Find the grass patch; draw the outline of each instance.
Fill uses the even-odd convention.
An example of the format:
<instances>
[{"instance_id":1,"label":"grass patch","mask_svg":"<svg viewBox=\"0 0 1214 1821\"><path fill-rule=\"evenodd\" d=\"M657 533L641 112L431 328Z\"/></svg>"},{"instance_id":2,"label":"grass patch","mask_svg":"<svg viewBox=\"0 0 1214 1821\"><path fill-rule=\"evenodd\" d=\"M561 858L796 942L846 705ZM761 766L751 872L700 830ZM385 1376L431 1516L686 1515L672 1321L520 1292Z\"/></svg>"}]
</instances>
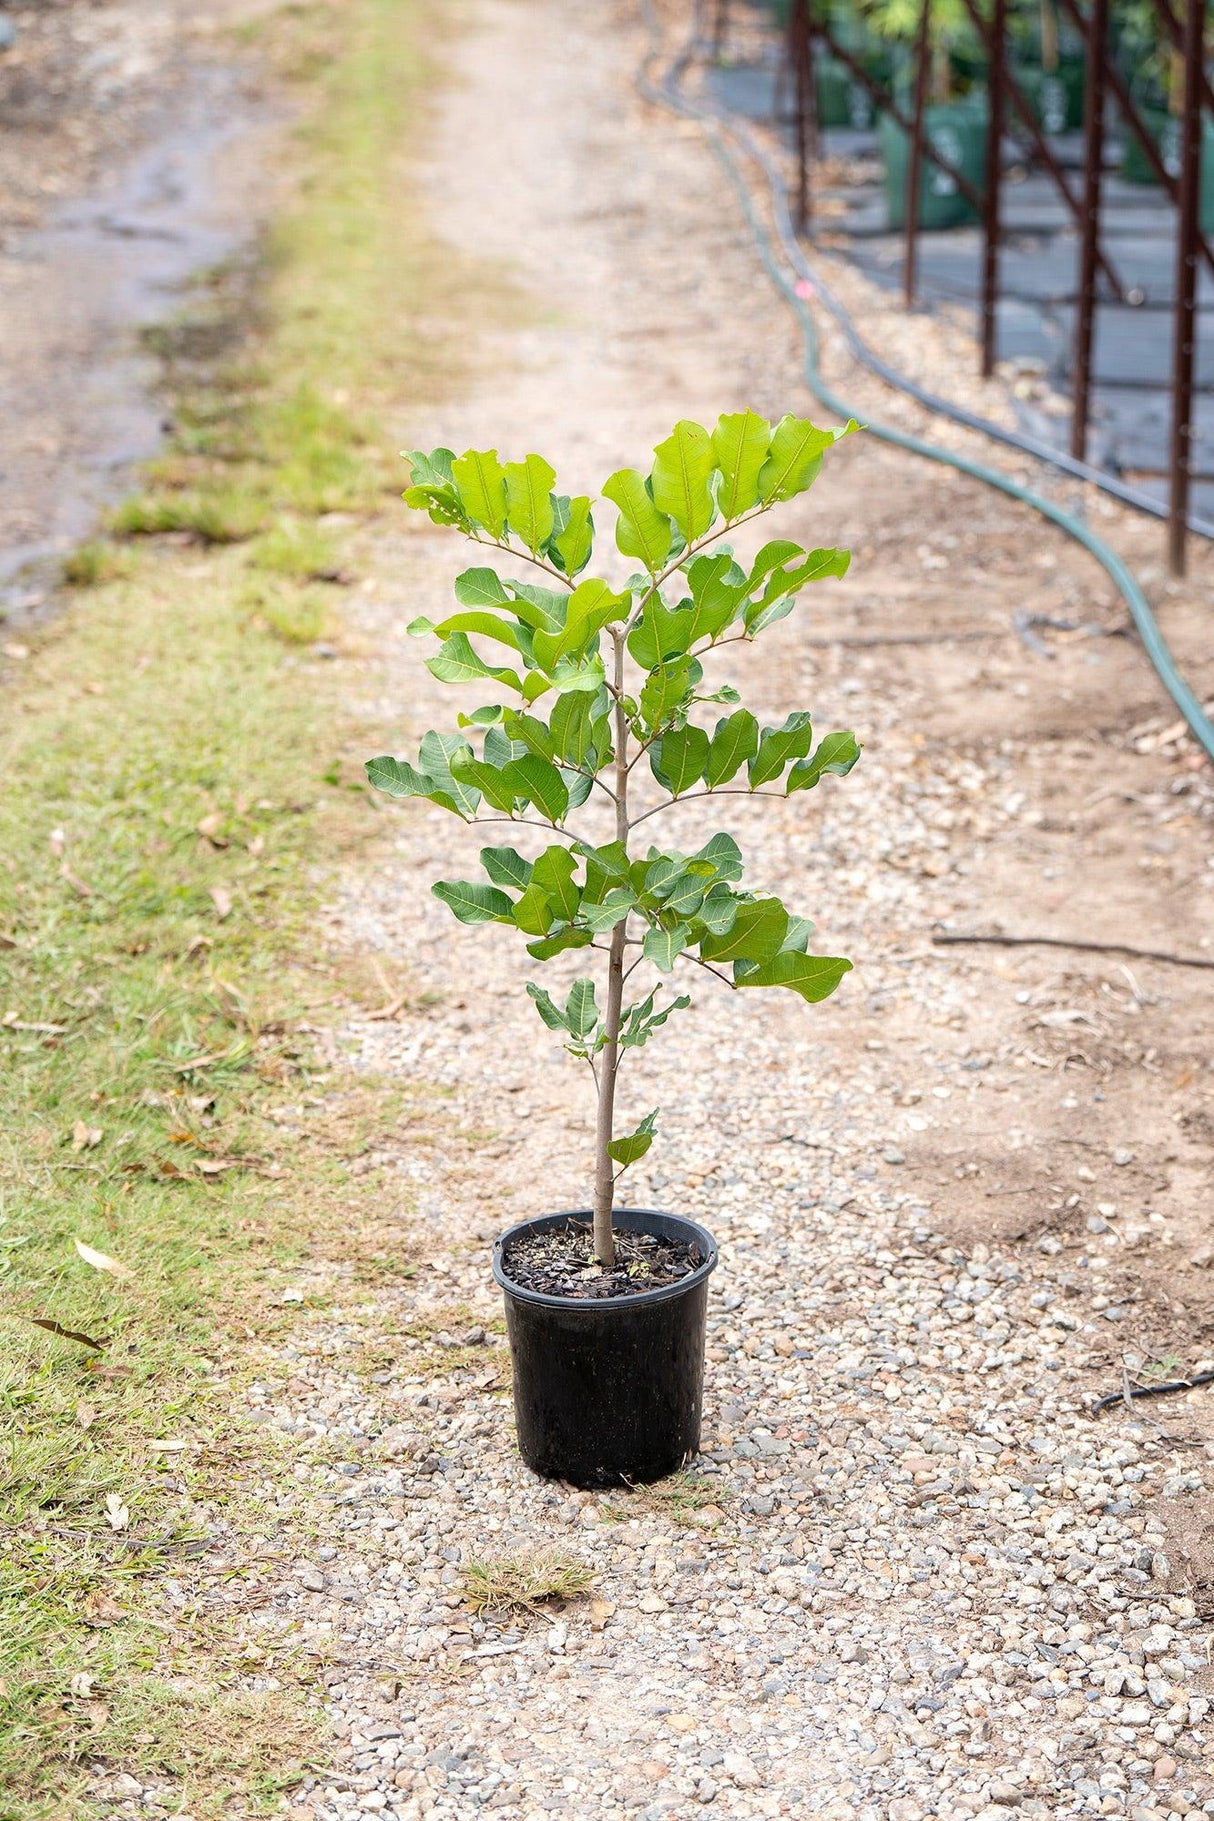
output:
<instances>
[{"instance_id":1,"label":"grass patch","mask_svg":"<svg viewBox=\"0 0 1214 1821\"><path fill-rule=\"evenodd\" d=\"M594 1583L593 1570L570 1556L549 1548L530 1554L521 1554L470 1562L463 1574L463 1589L469 1605L476 1612L504 1615L523 1613L535 1615L548 1603L569 1601L586 1593Z\"/></svg>"},{"instance_id":2,"label":"grass patch","mask_svg":"<svg viewBox=\"0 0 1214 1821\"><path fill-rule=\"evenodd\" d=\"M64 558L61 571L64 584L70 587L91 588L115 579L125 572L127 565L126 555L111 541L104 538L95 538L81 544Z\"/></svg>"},{"instance_id":3,"label":"grass patch","mask_svg":"<svg viewBox=\"0 0 1214 1821\"><path fill-rule=\"evenodd\" d=\"M676 1523L704 1528L703 1514L719 1509L727 1503L730 1496L727 1486L689 1470L681 1470L661 1481L629 1487L621 1502L614 1500L603 1503L602 1514L609 1522L623 1522L641 1512L659 1516Z\"/></svg>"},{"instance_id":4,"label":"grass patch","mask_svg":"<svg viewBox=\"0 0 1214 1821\"><path fill-rule=\"evenodd\" d=\"M233 1424L234 1395L294 1316L280 1304L283 1273L300 1257L383 1259L398 1216L379 1204L374 1171L354 1182L350 1166L374 1117L302 1031L336 996L315 932L328 863L373 839L379 825L366 793L340 785L347 733L324 667L283 648L316 640L332 597L315 578L342 552L321 515L373 515L397 482L394 450L375 432L376 411L402 388L415 401L455 374L448 335L408 338L410 313L455 323L466 272L446 268L409 215L408 143L425 128L418 34L436 26L415 0L354 0L346 10L285 8L258 35L269 56L315 88L303 152L308 179L259 258L204 275L181 318L158 338L176 430L141 493L113 516L127 550L100 541L68 560L88 597L43 633L5 709L0 755L7 787L0 801L0 1458L0 1806L5 1821L58 1821L113 1812L97 1776L125 1771L198 1817L274 1810L324 1729L311 1703L307 1663L266 1626L254 1599L228 1638L212 1615L234 1564L246 1575L302 1493L273 1437ZM270 1115L303 1098L319 1109L307 1144Z\"/></svg>"}]
</instances>

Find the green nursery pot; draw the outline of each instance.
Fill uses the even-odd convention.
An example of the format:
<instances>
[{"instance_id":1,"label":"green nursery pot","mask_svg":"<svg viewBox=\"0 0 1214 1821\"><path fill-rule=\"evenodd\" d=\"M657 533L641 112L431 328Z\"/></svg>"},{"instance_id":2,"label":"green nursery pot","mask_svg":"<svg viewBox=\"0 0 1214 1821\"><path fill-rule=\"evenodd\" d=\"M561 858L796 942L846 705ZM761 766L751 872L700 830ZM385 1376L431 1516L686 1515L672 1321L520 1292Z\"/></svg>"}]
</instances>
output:
<instances>
[{"instance_id":1,"label":"green nursery pot","mask_svg":"<svg viewBox=\"0 0 1214 1821\"><path fill-rule=\"evenodd\" d=\"M822 128L849 128L864 131L874 124L875 108L869 92L843 64L830 55L819 55L815 60L816 98L818 121Z\"/></svg>"},{"instance_id":2,"label":"green nursery pot","mask_svg":"<svg viewBox=\"0 0 1214 1821\"><path fill-rule=\"evenodd\" d=\"M1169 174L1174 177L1180 173L1182 121L1162 109L1145 108L1140 110L1144 122ZM1199 225L1202 234L1214 233L1214 123L1203 117L1200 174ZM1136 136L1126 131L1121 176L1126 182L1142 185L1158 185L1158 179Z\"/></svg>"},{"instance_id":3,"label":"green nursery pot","mask_svg":"<svg viewBox=\"0 0 1214 1821\"><path fill-rule=\"evenodd\" d=\"M1048 136L1079 129L1083 122L1084 96L1084 66L1081 60L1062 60L1055 71L1048 73L1037 66L1013 67L1012 75L1032 106L1038 123Z\"/></svg>"},{"instance_id":4,"label":"green nursery pot","mask_svg":"<svg viewBox=\"0 0 1214 1821\"><path fill-rule=\"evenodd\" d=\"M988 129L985 97L929 106L924 111L925 136L930 142L980 193L983 187ZM977 220L977 212L957 188L953 179L924 156L920 173L918 226L927 229L941 229ZM900 230L905 224L910 143L908 134L888 115L880 116L879 133L884 164L889 229Z\"/></svg>"}]
</instances>

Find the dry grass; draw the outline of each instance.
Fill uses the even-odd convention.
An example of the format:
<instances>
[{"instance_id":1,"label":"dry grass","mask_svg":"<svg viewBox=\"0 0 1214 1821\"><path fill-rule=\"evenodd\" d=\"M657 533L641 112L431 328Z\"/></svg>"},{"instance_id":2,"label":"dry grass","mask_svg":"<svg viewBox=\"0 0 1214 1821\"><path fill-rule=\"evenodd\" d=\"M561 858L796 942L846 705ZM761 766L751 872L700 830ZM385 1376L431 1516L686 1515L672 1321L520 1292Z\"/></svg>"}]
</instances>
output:
<instances>
[{"instance_id":1,"label":"dry grass","mask_svg":"<svg viewBox=\"0 0 1214 1821\"><path fill-rule=\"evenodd\" d=\"M723 1507L730 1498L729 1489L723 1483L684 1469L663 1480L644 1485L630 1486L619 1501L613 1500L602 1505L602 1514L608 1521L621 1522L642 1512L658 1515L676 1523L706 1528L701 1514Z\"/></svg>"},{"instance_id":2,"label":"dry grass","mask_svg":"<svg viewBox=\"0 0 1214 1821\"><path fill-rule=\"evenodd\" d=\"M548 1603L573 1600L588 1592L594 1582L594 1572L584 1564L556 1549L548 1549L529 1554L519 1554L470 1562L464 1570L463 1585L466 1598L475 1612L502 1615L525 1613L534 1616Z\"/></svg>"}]
</instances>

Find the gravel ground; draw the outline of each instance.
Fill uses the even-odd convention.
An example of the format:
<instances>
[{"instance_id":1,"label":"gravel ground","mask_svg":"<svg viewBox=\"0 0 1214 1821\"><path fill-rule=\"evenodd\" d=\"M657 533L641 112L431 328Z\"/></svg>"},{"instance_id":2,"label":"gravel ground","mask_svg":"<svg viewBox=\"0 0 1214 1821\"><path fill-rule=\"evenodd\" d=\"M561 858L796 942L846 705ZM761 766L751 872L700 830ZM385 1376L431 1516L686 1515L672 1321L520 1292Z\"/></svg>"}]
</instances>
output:
<instances>
[{"instance_id":1,"label":"gravel ground","mask_svg":"<svg viewBox=\"0 0 1214 1821\"><path fill-rule=\"evenodd\" d=\"M376 955L405 1006L395 1018L352 1018L331 1053L404 1094L404 1109L363 1162L399 1185L400 1247L416 1274L368 1294L322 1258L287 1291L298 1323L246 1412L293 1456L299 1491L266 1489L288 1530L307 1513L316 1540L261 1578L250 1634L321 1659L339 1764L293 1794L295 1817L541 1815L924 1817L1213 1814L1206 1394L1092 1419L1090 1399L1159 1339L1151 1275L1205 1204L1198 1124L1211 1095L1197 976L1135 964L1135 1013L1111 963L932 950L931 923L1063 911L1080 930L1193 945L1209 938L1209 781L1177 738L1144 745L1170 722L1125 640L1069 644L1050 670L1006 634L1011 609L1056 588L1111 625L1117 609L1076 555L991 499L863 445L842 454L788 533L856 541L862 560L732 671L747 701L774 714L805 703L866 742L858 771L792 804L679 810L671 835L736 831L758 877L805 909L858 968L823 1008L771 994L761 1005L696 990L693 1011L624 1078L625 1113L663 1107L660 1141L631 1177L629 1200L680 1209L711 1226L723 1249L710 1300L706 1427L695 1507L655 1494L594 1496L534 1479L515 1456L488 1240L512 1218L586 1201L590 1096L522 993L526 959L502 930L462 930L427 893L430 879L469 871L476 840L425 804L393 809L382 865L347 881L319 948ZM794 344L695 134L636 107L628 83L639 45L626 10L478 0L423 177L453 244L506 272L531 300L520 321L476 326L474 395L403 439L543 450L580 486L644 452L678 415L801 407ZM459 542L401 516L362 551L364 583L336 651L366 730L350 761L452 723L454 697L431 680L403 626L445 603ZM595 1570L589 1596L516 1627L472 1617L460 1586L466 1563L555 1544ZM993 644L850 651L821 631L955 628L963 613L993 631ZM1086 1065L1052 1043L1076 1002L1104 1026ZM1125 857L1165 826L1179 892ZM1066 818L1102 787L1135 796L1097 829ZM1180 1030L1194 1046L1193 1074L1164 1081L1146 1055L1171 1059ZM1174 1115L1169 1187L1139 1175ZM138 1792L103 1782L118 1812L136 1812ZM1008 1227L1004 1178L1027 1214Z\"/></svg>"}]
</instances>

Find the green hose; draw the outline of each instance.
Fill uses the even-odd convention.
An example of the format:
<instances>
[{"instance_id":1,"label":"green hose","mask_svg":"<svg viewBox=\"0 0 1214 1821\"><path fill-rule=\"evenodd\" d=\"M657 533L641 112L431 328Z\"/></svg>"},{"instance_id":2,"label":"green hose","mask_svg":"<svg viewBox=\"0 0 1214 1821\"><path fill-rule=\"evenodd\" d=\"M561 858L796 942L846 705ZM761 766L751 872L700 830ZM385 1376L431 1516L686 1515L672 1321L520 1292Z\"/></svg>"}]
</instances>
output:
<instances>
[{"instance_id":1,"label":"green hose","mask_svg":"<svg viewBox=\"0 0 1214 1821\"><path fill-rule=\"evenodd\" d=\"M1141 586L1123 559L1075 516L1009 476L887 424L869 419L865 424L868 433L885 442L969 476L1030 507L1087 550L1105 570L1125 602L1152 665L1194 737L1214 762L1214 726L1177 668ZM641 77L641 87L653 98L698 122L736 192L766 271L790 304L798 320L804 342L804 377L810 393L839 418L863 417L828 386L821 372L819 339L816 323L795 281L780 262L768 230L758 216L749 188L713 117L666 86L660 88ZM838 321L850 327L846 314L814 273L809 275L814 287ZM779 177L760 152L751 147L751 154L765 167L778 206L781 201ZM796 245L799 262L805 267L803 251ZM789 228L784 238L793 240Z\"/></svg>"}]
</instances>

